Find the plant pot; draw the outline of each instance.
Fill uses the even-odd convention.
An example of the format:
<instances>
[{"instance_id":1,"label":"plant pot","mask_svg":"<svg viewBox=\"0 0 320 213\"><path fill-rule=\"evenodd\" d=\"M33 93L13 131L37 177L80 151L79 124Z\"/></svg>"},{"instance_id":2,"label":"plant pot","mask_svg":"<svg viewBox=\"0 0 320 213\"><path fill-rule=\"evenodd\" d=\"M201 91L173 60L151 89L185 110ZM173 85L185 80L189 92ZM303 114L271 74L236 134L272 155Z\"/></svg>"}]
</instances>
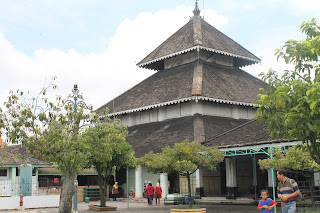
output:
<instances>
[{"instance_id":1,"label":"plant pot","mask_svg":"<svg viewBox=\"0 0 320 213\"><path fill-rule=\"evenodd\" d=\"M117 207L108 206L104 207L101 207L97 205L87 205L90 207L88 208L93 210L100 211L116 211Z\"/></svg>"}]
</instances>

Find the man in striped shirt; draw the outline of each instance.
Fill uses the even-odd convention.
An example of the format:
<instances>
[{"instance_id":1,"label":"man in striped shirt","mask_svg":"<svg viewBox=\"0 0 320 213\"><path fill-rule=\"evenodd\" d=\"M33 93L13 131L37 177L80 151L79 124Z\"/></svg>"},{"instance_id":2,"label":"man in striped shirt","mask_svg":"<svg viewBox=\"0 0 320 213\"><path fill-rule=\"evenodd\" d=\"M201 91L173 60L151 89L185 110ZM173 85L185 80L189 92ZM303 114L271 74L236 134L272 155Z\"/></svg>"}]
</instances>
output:
<instances>
[{"instance_id":1,"label":"man in striped shirt","mask_svg":"<svg viewBox=\"0 0 320 213\"><path fill-rule=\"evenodd\" d=\"M282 213L294 213L296 209L296 205L295 198L300 192L297 184L295 180L293 179L288 178L286 173L284 170L280 170L278 171L277 172L277 177L280 182L278 184L277 192L278 196L281 200L281 205Z\"/></svg>"}]
</instances>

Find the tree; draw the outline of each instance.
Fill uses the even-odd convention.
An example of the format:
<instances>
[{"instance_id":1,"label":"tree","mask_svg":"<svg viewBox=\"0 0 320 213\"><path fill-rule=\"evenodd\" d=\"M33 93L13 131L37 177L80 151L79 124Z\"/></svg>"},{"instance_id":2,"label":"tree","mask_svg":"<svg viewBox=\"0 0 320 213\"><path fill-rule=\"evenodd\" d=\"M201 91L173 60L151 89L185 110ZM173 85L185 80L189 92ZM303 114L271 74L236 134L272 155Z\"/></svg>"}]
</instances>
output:
<instances>
[{"instance_id":1,"label":"tree","mask_svg":"<svg viewBox=\"0 0 320 213\"><path fill-rule=\"evenodd\" d=\"M275 169L284 169L295 173L299 173L303 175L309 174L309 175L314 173L315 172L320 170L320 165L315 162L311 157L309 152L305 149L305 146L293 146L295 147L291 147L286 150L278 149L271 149L270 153L268 154L272 155L272 160L271 158L265 159L261 159L259 160L259 164L261 169L265 169L267 170L272 168Z\"/></svg>"},{"instance_id":2,"label":"tree","mask_svg":"<svg viewBox=\"0 0 320 213\"><path fill-rule=\"evenodd\" d=\"M294 64L294 69L285 71L283 76L279 77L277 73L270 69L267 74L261 73L262 79L270 86L265 90L262 88L258 98L258 109L255 118L260 120L268 125L270 135L274 137L298 140L302 141L314 161L320 165L320 145L317 141L320 135L320 69L318 60L320 53L320 26L314 18L313 20L301 23L301 31L307 35L305 39L300 41L292 40L288 40L282 48L275 51L278 58L283 58L285 62Z\"/></svg>"},{"instance_id":3,"label":"tree","mask_svg":"<svg viewBox=\"0 0 320 213\"><path fill-rule=\"evenodd\" d=\"M20 144L28 151L27 155L37 157L48 162L55 162L62 175L62 183L63 185L62 198L59 209L60 213L72 212L72 197L75 191L74 182L74 176L88 164L88 160L90 156L90 151L81 134L86 122L90 122L91 113L80 107L75 109L73 104L62 99L61 96L57 96L56 100L51 101L46 95L48 89L56 89L57 85L51 84L47 87L42 89L40 93L34 98L29 92L27 94L22 91L15 92L11 91L5 106L4 110L0 109L0 124L1 132L5 133L8 141L14 144Z\"/></svg>"},{"instance_id":4,"label":"tree","mask_svg":"<svg viewBox=\"0 0 320 213\"><path fill-rule=\"evenodd\" d=\"M271 149L269 153L273 157L271 158L259 160L259 164L261 169L265 169L267 170L272 168L275 169L283 169L288 171L292 173L297 173L301 174L306 177L309 182L310 189L313 205L314 203L313 177L315 172L320 171L320 165L316 163L304 146L297 145L286 150L278 149Z\"/></svg>"},{"instance_id":5,"label":"tree","mask_svg":"<svg viewBox=\"0 0 320 213\"><path fill-rule=\"evenodd\" d=\"M108 117L108 111L102 114L104 115L96 116L95 121L87 128L83 135L85 142L91 151L91 156L88 163L89 167L93 165L98 174L99 189L100 197L100 206L105 208L106 204L106 192L109 193L108 186L110 178L114 175L116 170L120 170L122 168L135 168L135 163L134 152L130 144L126 141L126 137L128 133L127 129L121 124L119 119L115 119L113 120Z\"/></svg>"},{"instance_id":6,"label":"tree","mask_svg":"<svg viewBox=\"0 0 320 213\"><path fill-rule=\"evenodd\" d=\"M220 151L216 148L212 148L206 147L197 142L190 142L186 140L175 144L172 148L168 146L162 149L162 152L154 154L153 152L149 152L143 157L138 160L141 165L146 167L148 172L157 173L179 173L179 174L187 177L188 183L188 194L191 199L191 191L190 178L193 173L200 167L206 167L211 171L215 170L218 163L223 161L224 157L224 153ZM193 204L189 198L189 205Z\"/></svg>"}]
</instances>

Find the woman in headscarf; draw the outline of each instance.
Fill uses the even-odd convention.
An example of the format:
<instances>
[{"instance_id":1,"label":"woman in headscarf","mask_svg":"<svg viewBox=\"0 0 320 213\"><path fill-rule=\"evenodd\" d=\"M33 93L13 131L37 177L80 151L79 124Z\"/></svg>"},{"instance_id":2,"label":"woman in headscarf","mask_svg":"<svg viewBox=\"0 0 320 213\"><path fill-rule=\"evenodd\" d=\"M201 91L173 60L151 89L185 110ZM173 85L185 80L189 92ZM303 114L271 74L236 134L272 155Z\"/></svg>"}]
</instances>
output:
<instances>
[{"instance_id":1,"label":"woman in headscarf","mask_svg":"<svg viewBox=\"0 0 320 213\"><path fill-rule=\"evenodd\" d=\"M112 189L113 201L116 201L116 197L118 193L119 194L118 186L118 182L114 182L116 183L114 184Z\"/></svg>"},{"instance_id":2,"label":"woman in headscarf","mask_svg":"<svg viewBox=\"0 0 320 213\"><path fill-rule=\"evenodd\" d=\"M146 189L146 190L148 193L149 203L148 201L149 206L152 206L152 204L154 193L154 187L153 187L151 182L150 182Z\"/></svg>"},{"instance_id":3,"label":"woman in headscarf","mask_svg":"<svg viewBox=\"0 0 320 213\"><path fill-rule=\"evenodd\" d=\"M157 183L157 186L155 188L155 193L156 201L156 205L160 205L160 200L162 193L162 189L159 183Z\"/></svg>"}]
</instances>

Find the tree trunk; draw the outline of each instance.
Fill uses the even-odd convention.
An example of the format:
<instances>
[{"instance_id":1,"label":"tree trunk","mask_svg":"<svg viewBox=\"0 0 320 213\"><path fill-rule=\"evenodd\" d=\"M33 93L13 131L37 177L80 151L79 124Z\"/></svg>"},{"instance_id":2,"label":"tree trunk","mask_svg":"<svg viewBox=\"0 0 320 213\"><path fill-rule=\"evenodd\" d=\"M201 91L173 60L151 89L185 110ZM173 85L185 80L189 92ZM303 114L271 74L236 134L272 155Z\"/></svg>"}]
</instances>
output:
<instances>
[{"instance_id":1,"label":"tree trunk","mask_svg":"<svg viewBox=\"0 0 320 213\"><path fill-rule=\"evenodd\" d=\"M192 206L191 197L191 190L190 175L188 171L187 173L187 178L188 184L188 188L189 202L189 206L191 207Z\"/></svg>"},{"instance_id":2,"label":"tree trunk","mask_svg":"<svg viewBox=\"0 0 320 213\"><path fill-rule=\"evenodd\" d=\"M98 174L99 189L100 197L100 207L105 207L106 205L106 201L105 190L106 190L104 186L105 185L104 180L106 179L102 176L104 175Z\"/></svg>"},{"instance_id":3,"label":"tree trunk","mask_svg":"<svg viewBox=\"0 0 320 213\"><path fill-rule=\"evenodd\" d=\"M74 180L74 175L65 175L64 173L63 177L63 181L62 199L59 208L59 213L71 213L72 211L72 196L73 196L75 191Z\"/></svg>"},{"instance_id":4,"label":"tree trunk","mask_svg":"<svg viewBox=\"0 0 320 213\"><path fill-rule=\"evenodd\" d=\"M110 197L109 194L109 190L110 192L109 188L109 184L110 176L107 176L105 179L105 188L107 191L107 199L108 201Z\"/></svg>"},{"instance_id":5,"label":"tree trunk","mask_svg":"<svg viewBox=\"0 0 320 213\"><path fill-rule=\"evenodd\" d=\"M315 209L315 195L314 190L313 179L313 177L314 179L313 174L310 174L311 177L308 178L309 187L310 193L312 204L312 208Z\"/></svg>"},{"instance_id":6,"label":"tree trunk","mask_svg":"<svg viewBox=\"0 0 320 213\"><path fill-rule=\"evenodd\" d=\"M110 198L109 192L110 190L109 184L106 184L107 186L106 185L107 193L106 199L109 200Z\"/></svg>"}]
</instances>

